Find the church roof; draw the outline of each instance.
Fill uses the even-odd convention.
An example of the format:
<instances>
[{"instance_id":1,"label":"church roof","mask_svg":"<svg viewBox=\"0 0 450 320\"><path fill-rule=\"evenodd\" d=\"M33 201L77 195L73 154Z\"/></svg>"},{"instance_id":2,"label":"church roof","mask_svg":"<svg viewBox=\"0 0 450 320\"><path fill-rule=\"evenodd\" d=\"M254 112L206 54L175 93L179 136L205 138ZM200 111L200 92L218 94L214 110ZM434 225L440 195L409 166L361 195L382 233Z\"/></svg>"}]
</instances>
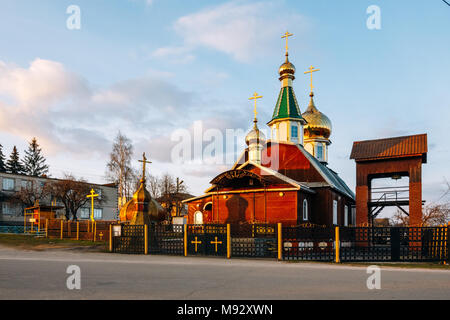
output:
<instances>
[{"instance_id":1,"label":"church roof","mask_svg":"<svg viewBox=\"0 0 450 320\"><path fill-rule=\"evenodd\" d=\"M331 169L326 165L322 163L316 158L313 156L300 145L297 146L305 156L321 175L330 186L341 193L350 197L354 199L355 195L351 189L347 185L339 176L336 172Z\"/></svg>"},{"instance_id":2,"label":"church roof","mask_svg":"<svg viewBox=\"0 0 450 320\"><path fill-rule=\"evenodd\" d=\"M289 161L297 162L298 160L293 152L294 150L298 149L301 153L323 179L323 181L298 181L288 177L295 171L286 171L285 175L275 170L262 166L264 168L275 172L279 175L291 180L300 185L306 186L312 190L315 188L324 187L331 187L342 194L354 199L355 195L354 193L337 173L321 162L307 151L305 150L303 146L289 143L282 143L269 141L268 144L278 144L290 148L285 151L293 154ZM232 168L234 169L243 167L246 165L245 158L245 153L243 153ZM278 160L284 162L279 164L280 169L287 159L283 157Z\"/></svg>"},{"instance_id":3,"label":"church roof","mask_svg":"<svg viewBox=\"0 0 450 320\"><path fill-rule=\"evenodd\" d=\"M290 86L286 86L281 88L273 114L272 119L269 123L273 122L274 120L281 119L286 119L288 118L304 120L301 114L300 110L293 88Z\"/></svg>"}]
</instances>

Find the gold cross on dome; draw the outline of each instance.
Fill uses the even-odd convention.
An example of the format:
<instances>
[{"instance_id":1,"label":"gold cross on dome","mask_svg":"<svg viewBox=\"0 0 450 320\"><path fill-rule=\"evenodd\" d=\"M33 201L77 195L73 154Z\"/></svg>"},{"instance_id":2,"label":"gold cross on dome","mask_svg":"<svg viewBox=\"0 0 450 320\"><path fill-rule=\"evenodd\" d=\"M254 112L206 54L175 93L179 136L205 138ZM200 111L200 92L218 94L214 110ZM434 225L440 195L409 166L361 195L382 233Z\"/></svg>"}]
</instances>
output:
<instances>
[{"instance_id":1,"label":"gold cross on dome","mask_svg":"<svg viewBox=\"0 0 450 320\"><path fill-rule=\"evenodd\" d=\"M291 36L293 36L293 34L288 32L287 30L286 33L280 38L286 38L286 48L285 46L286 50L286 54L288 51L288 38Z\"/></svg>"},{"instance_id":2,"label":"gold cross on dome","mask_svg":"<svg viewBox=\"0 0 450 320\"><path fill-rule=\"evenodd\" d=\"M153 163L151 161L147 161L147 159L144 151L143 156L143 160L138 160L138 161L143 163L143 176L142 174L143 179L145 179L146 171L146 166L147 162L149 164Z\"/></svg>"},{"instance_id":3,"label":"gold cross on dome","mask_svg":"<svg viewBox=\"0 0 450 320\"><path fill-rule=\"evenodd\" d=\"M313 81L312 76L314 71L315 72L320 71L320 69L314 69L314 67L312 66L308 69L310 70L303 73L306 74L310 74L311 80L310 79L310 84L311 92L312 92L314 87L313 86Z\"/></svg>"},{"instance_id":4,"label":"gold cross on dome","mask_svg":"<svg viewBox=\"0 0 450 320\"><path fill-rule=\"evenodd\" d=\"M249 100L254 100L254 116L256 121L257 116L258 112L257 114L257 99L259 99L263 97L264 96L260 96L255 92L252 97L249 98Z\"/></svg>"}]
</instances>

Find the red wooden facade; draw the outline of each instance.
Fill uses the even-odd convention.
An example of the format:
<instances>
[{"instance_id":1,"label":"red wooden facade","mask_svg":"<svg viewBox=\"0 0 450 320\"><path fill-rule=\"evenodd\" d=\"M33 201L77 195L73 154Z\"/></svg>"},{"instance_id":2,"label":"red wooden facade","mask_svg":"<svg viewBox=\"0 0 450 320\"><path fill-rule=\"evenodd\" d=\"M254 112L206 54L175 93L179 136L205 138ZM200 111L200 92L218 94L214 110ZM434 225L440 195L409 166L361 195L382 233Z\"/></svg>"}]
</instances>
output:
<instances>
[{"instance_id":1,"label":"red wooden facade","mask_svg":"<svg viewBox=\"0 0 450 320\"><path fill-rule=\"evenodd\" d=\"M331 170L311 156L302 146L286 143L268 143L263 151L262 166L247 161L246 152L231 170L223 173L211 181L212 187L207 190L205 195L184 201L188 206L188 223L240 223L244 222L253 223L282 223L286 225L298 225L304 223L310 223L322 225L345 224L351 224L353 219L351 209L354 204L353 195L343 181ZM333 206L336 212L337 223L333 223ZM304 205L308 213L304 220Z\"/></svg>"}]
</instances>

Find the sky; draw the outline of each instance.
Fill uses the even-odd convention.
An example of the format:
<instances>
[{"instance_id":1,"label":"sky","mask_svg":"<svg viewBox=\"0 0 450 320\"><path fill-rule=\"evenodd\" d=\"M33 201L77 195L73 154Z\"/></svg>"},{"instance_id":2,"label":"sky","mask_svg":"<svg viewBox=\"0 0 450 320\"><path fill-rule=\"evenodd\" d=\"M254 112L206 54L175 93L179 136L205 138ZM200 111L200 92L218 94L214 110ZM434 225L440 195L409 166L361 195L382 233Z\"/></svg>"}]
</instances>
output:
<instances>
[{"instance_id":1,"label":"sky","mask_svg":"<svg viewBox=\"0 0 450 320\"><path fill-rule=\"evenodd\" d=\"M313 1L287 0L276 1L148 0L57 0L0 0L0 140L7 158L15 144L22 156L31 138L37 137L54 178L70 173L96 183L106 182L104 176L113 141L119 130L133 141L134 149L134 166L144 150L152 162L150 172L156 176L167 172L183 179L193 195L201 194L215 175L231 167L232 163L210 163L193 152L190 161L173 161L173 151L177 143L173 138L176 132L192 132L201 124L203 133L214 130L224 133L230 129L242 130L235 149L227 152L237 157L244 148L244 135L252 126L253 106L248 99L255 91L264 97L257 102L260 128L267 129L280 87L277 71L284 58L285 43L281 36L287 30L295 35L289 39L289 59L297 68L294 88L302 113L309 102L309 78L302 73L312 65L321 71L314 74L315 105L332 120L333 128L328 164L354 189L355 185L355 163L349 159L353 141L424 133L428 134L428 162L423 167L423 192L425 201L433 202L443 193L446 179L450 181L450 149L448 143L450 112L450 7L441 0L419 1L346 0L342 1L317 0ZM367 10L373 4L380 8L380 29L369 29L366 24L371 15ZM67 24L73 13L66 9L75 4L80 10L80 29L70 29Z\"/></svg>"}]
</instances>

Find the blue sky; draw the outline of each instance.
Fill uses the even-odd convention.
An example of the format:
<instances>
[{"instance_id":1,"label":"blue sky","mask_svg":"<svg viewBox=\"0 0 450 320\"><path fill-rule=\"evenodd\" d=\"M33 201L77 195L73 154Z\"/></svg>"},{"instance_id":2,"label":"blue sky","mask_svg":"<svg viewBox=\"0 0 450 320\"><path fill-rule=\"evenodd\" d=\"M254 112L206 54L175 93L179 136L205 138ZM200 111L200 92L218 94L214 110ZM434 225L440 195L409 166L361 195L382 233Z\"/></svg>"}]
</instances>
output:
<instances>
[{"instance_id":1,"label":"blue sky","mask_svg":"<svg viewBox=\"0 0 450 320\"><path fill-rule=\"evenodd\" d=\"M214 175L230 166L180 166L170 162L170 135L175 129L191 129L195 120L202 120L205 128L240 128L247 131L251 124L252 106L248 99L255 90L265 97L259 103L260 126L269 121L279 89L277 70L284 57L284 42L280 37L287 29L294 34L289 43L290 59L298 69L294 87L302 112L307 108L309 90L307 77L302 74L311 65L321 69L314 77L316 106L334 123L329 163L353 188L355 184L355 167L349 156L353 141L428 132L429 153L428 162L424 167L424 198L430 202L440 196L445 178L450 180L448 134L450 115L450 34L450 8L442 1L319 0L315 1L176 1L168 0L66 1L2 0L0 14L0 140L8 157L13 145L23 150L34 135L41 141L54 177L68 171L96 182L102 182L111 142L119 129L134 141L137 158L144 150L153 158L152 173L161 174L168 171L184 179L194 194L200 194ZM70 30L66 28L67 7L73 4L81 8L81 30ZM381 30L368 30L366 8L377 4L381 10Z\"/></svg>"}]
</instances>

